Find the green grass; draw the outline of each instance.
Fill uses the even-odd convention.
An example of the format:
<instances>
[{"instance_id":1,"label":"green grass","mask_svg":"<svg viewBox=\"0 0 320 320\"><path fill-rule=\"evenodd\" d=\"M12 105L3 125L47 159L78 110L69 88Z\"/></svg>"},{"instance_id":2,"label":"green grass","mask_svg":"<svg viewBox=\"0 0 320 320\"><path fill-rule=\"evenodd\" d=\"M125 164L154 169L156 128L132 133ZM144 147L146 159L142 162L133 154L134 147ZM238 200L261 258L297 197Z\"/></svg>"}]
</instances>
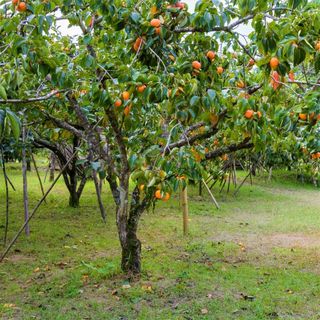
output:
<instances>
[{"instance_id":1,"label":"green grass","mask_svg":"<svg viewBox=\"0 0 320 320\"><path fill-rule=\"evenodd\" d=\"M253 185L244 185L237 197L213 190L222 209L216 210L204 189L204 197L198 197L196 188L190 188L190 235L183 238L181 215L178 197L174 198L167 203L159 203L155 211L146 212L141 221L139 236L142 241L143 255L143 271L141 279L129 285L119 267L120 251L115 225L114 206L106 186L103 194L108 214L107 225L102 224L91 182L87 185L79 209L68 208L68 195L61 180L30 224L31 234L29 238L23 235L0 267L0 319L197 319L319 319L320 315L318 299L320 292L319 262L320 232L320 203L319 190L307 185L301 185L285 173L281 173L269 184L264 177L256 177ZM17 165L10 165L9 174L18 191L11 193L10 227L9 234L10 240L23 222L23 208L21 192L22 182ZM30 204L31 209L41 197L35 173L29 174ZM0 234L3 234L4 214L4 183L0 178Z\"/></svg>"}]
</instances>

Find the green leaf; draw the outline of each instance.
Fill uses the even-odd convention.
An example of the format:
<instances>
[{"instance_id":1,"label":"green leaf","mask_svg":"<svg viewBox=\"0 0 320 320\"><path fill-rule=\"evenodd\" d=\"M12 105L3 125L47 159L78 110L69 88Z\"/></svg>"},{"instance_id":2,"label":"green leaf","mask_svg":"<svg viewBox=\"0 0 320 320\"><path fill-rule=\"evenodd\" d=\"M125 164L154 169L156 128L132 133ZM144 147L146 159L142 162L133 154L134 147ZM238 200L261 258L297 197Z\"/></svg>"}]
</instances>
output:
<instances>
[{"instance_id":1,"label":"green leaf","mask_svg":"<svg viewBox=\"0 0 320 320\"><path fill-rule=\"evenodd\" d=\"M306 53L304 49L300 47L296 47L294 50L294 64L295 66L301 64L299 63L303 62L306 56Z\"/></svg>"},{"instance_id":2,"label":"green leaf","mask_svg":"<svg viewBox=\"0 0 320 320\"><path fill-rule=\"evenodd\" d=\"M21 124L19 119L16 115L16 114L9 110L6 110L6 113L9 120L12 133L15 139L18 140L20 136L20 132Z\"/></svg>"},{"instance_id":3,"label":"green leaf","mask_svg":"<svg viewBox=\"0 0 320 320\"><path fill-rule=\"evenodd\" d=\"M7 96L5 88L1 85L0 86L0 97L5 100L7 100Z\"/></svg>"},{"instance_id":4,"label":"green leaf","mask_svg":"<svg viewBox=\"0 0 320 320\"><path fill-rule=\"evenodd\" d=\"M190 100L190 106L192 107L198 104L200 100L199 96L193 96Z\"/></svg>"}]
</instances>

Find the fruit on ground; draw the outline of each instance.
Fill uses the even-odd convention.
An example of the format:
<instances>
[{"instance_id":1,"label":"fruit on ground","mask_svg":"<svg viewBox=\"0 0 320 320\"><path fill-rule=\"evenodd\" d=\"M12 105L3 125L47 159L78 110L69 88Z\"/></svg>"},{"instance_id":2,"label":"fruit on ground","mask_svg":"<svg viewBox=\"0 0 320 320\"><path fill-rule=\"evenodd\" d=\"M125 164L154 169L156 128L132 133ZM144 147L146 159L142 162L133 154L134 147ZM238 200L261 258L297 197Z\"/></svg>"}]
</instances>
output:
<instances>
[{"instance_id":1,"label":"fruit on ground","mask_svg":"<svg viewBox=\"0 0 320 320\"><path fill-rule=\"evenodd\" d=\"M269 64L270 64L271 69L276 69L278 67L279 63L279 59L276 57L272 57L270 60Z\"/></svg>"},{"instance_id":2,"label":"fruit on ground","mask_svg":"<svg viewBox=\"0 0 320 320\"><path fill-rule=\"evenodd\" d=\"M252 109L248 109L248 111L247 109L244 115L246 119L252 119L254 115L254 111Z\"/></svg>"},{"instance_id":3,"label":"fruit on ground","mask_svg":"<svg viewBox=\"0 0 320 320\"><path fill-rule=\"evenodd\" d=\"M157 27L156 29L155 27L155 33L158 35L162 34L161 33L161 27Z\"/></svg>"},{"instance_id":4,"label":"fruit on ground","mask_svg":"<svg viewBox=\"0 0 320 320\"><path fill-rule=\"evenodd\" d=\"M124 91L122 94L123 99L125 100L129 100L130 97L130 93L128 91Z\"/></svg>"},{"instance_id":5,"label":"fruit on ground","mask_svg":"<svg viewBox=\"0 0 320 320\"><path fill-rule=\"evenodd\" d=\"M157 28L161 26L161 21L158 19L152 19L150 23L151 26Z\"/></svg>"},{"instance_id":6,"label":"fruit on ground","mask_svg":"<svg viewBox=\"0 0 320 320\"><path fill-rule=\"evenodd\" d=\"M320 41L319 39L316 43L315 47L316 51L320 51Z\"/></svg>"},{"instance_id":7,"label":"fruit on ground","mask_svg":"<svg viewBox=\"0 0 320 320\"><path fill-rule=\"evenodd\" d=\"M218 74L222 74L224 70L223 67L219 66L217 68L217 72Z\"/></svg>"},{"instance_id":8,"label":"fruit on ground","mask_svg":"<svg viewBox=\"0 0 320 320\"><path fill-rule=\"evenodd\" d=\"M261 111L257 111L257 113L256 113L259 119L263 116L262 115Z\"/></svg>"},{"instance_id":9,"label":"fruit on ground","mask_svg":"<svg viewBox=\"0 0 320 320\"><path fill-rule=\"evenodd\" d=\"M215 58L215 54L216 55L214 51L208 51L207 54L207 58L211 60L212 62Z\"/></svg>"},{"instance_id":10,"label":"fruit on ground","mask_svg":"<svg viewBox=\"0 0 320 320\"><path fill-rule=\"evenodd\" d=\"M198 61L193 61L192 63L192 67L197 70L201 69L201 63Z\"/></svg>"},{"instance_id":11,"label":"fruit on ground","mask_svg":"<svg viewBox=\"0 0 320 320\"><path fill-rule=\"evenodd\" d=\"M119 99L115 101L114 106L116 107L120 107L122 104L122 100Z\"/></svg>"}]
</instances>

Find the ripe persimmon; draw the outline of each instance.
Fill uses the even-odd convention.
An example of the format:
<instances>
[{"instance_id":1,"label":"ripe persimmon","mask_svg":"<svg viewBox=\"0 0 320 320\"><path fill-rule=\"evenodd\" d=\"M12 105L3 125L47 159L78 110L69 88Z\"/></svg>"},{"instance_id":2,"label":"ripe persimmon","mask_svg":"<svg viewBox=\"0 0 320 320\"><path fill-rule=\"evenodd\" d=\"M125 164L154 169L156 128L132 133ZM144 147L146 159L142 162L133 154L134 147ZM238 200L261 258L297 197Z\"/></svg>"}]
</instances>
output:
<instances>
[{"instance_id":1,"label":"ripe persimmon","mask_svg":"<svg viewBox=\"0 0 320 320\"><path fill-rule=\"evenodd\" d=\"M299 119L305 121L307 120L307 114L301 113L299 115Z\"/></svg>"},{"instance_id":2,"label":"ripe persimmon","mask_svg":"<svg viewBox=\"0 0 320 320\"><path fill-rule=\"evenodd\" d=\"M137 91L140 93L143 93L146 88L146 85L141 85L137 87Z\"/></svg>"},{"instance_id":3,"label":"ripe persimmon","mask_svg":"<svg viewBox=\"0 0 320 320\"><path fill-rule=\"evenodd\" d=\"M20 2L17 7L17 10L20 12L25 12L27 10L27 6L25 2Z\"/></svg>"},{"instance_id":4,"label":"ripe persimmon","mask_svg":"<svg viewBox=\"0 0 320 320\"><path fill-rule=\"evenodd\" d=\"M316 51L320 51L320 40L318 40L315 45L315 47Z\"/></svg>"},{"instance_id":5,"label":"ripe persimmon","mask_svg":"<svg viewBox=\"0 0 320 320\"><path fill-rule=\"evenodd\" d=\"M158 19L152 19L150 22L150 26L157 28L161 26L161 21Z\"/></svg>"},{"instance_id":6,"label":"ripe persimmon","mask_svg":"<svg viewBox=\"0 0 320 320\"><path fill-rule=\"evenodd\" d=\"M259 119L263 116L262 115L261 111L257 111L257 113L256 113Z\"/></svg>"},{"instance_id":7,"label":"ripe persimmon","mask_svg":"<svg viewBox=\"0 0 320 320\"><path fill-rule=\"evenodd\" d=\"M122 94L123 99L125 100L129 100L130 97L130 93L128 91L124 91Z\"/></svg>"},{"instance_id":8,"label":"ripe persimmon","mask_svg":"<svg viewBox=\"0 0 320 320\"><path fill-rule=\"evenodd\" d=\"M292 71L291 70L288 74L288 77L290 81L294 81L295 80L294 76L294 72Z\"/></svg>"},{"instance_id":9,"label":"ripe persimmon","mask_svg":"<svg viewBox=\"0 0 320 320\"><path fill-rule=\"evenodd\" d=\"M162 198L163 201L168 201L170 199L170 195L167 191L164 196Z\"/></svg>"},{"instance_id":10,"label":"ripe persimmon","mask_svg":"<svg viewBox=\"0 0 320 320\"><path fill-rule=\"evenodd\" d=\"M115 101L114 104L115 107L120 107L122 105L122 101L123 100L119 99Z\"/></svg>"},{"instance_id":11,"label":"ripe persimmon","mask_svg":"<svg viewBox=\"0 0 320 320\"><path fill-rule=\"evenodd\" d=\"M279 63L279 59L276 57L272 57L270 60L269 64L271 68L272 69L276 69L278 67Z\"/></svg>"},{"instance_id":12,"label":"ripe persimmon","mask_svg":"<svg viewBox=\"0 0 320 320\"><path fill-rule=\"evenodd\" d=\"M248 63L249 66L253 66L255 64L255 60L252 58L251 57Z\"/></svg>"},{"instance_id":13,"label":"ripe persimmon","mask_svg":"<svg viewBox=\"0 0 320 320\"><path fill-rule=\"evenodd\" d=\"M254 111L252 109L248 109L248 111L247 109L244 115L246 119L252 119L254 115Z\"/></svg>"},{"instance_id":14,"label":"ripe persimmon","mask_svg":"<svg viewBox=\"0 0 320 320\"><path fill-rule=\"evenodd\" d=\"M245 84L243 80L239 80L237 83L237 87L241 89L245 87Z\"/></svg>"},{"instance_id":15,"label":"ripe persimmon","mask_svg":"<svg viewBox=\"0 0 320 320\"><path fill-rule=\"evenodd\" d=\"M125 107L124 111L124 115L127 116L130 114L131 108L132 105L129 105Z\"/></svg>"},{"instance_id":16,"label":"ripe persimmon","mask_svg":"<svg viewBox=\"0 0 320 320\"><path fill-rule=\"evenodd\" d=\"M140 48L141 48L143 43L143 39L142 37L138 37L135 41L133 47L134 51L136 51L136 53L139 49Z\"/></svg>"},{"instance_id":17,"label":"ripe persimmon","mask_svg":"<svg viewBox=\"0 0 320 320\"><path fill-rule=\"evenodd\" d=\"M159 189L157 190L156 190L155 194L155 198L158 199L162 199L162 197L161 190Z\"/></svg>"},{"instance_id":18,"label":"ripe persimmon","mask_svg":"<svg viewBox=\"0 0 320 320\"><path fill-rule=\"evenodd\" d=\"M193 61L192 63L192 67L197 70L201 69L201 63L198 61Z\"/></svg>"},{"instance_id":19,"label":"ripe persimmon","mask_svg":"<svg viewBox=\"0 0 320 320\"><path fill-rule=\"evenodd\" d=\"M214 51L208 51L206 57L207 55L207 58L211 60L211 61L215 59L215 55L216 55Z\"/></svg>"},{"instance_id":20,"label":"ripe persimmon","mask_svg":"<svg viewBox=\"0 0 320 320\"><path fill-rule=\"evenodd\" d=\"M221 75L222 74L224 70L223 67L219 66L217 68L217 73Z\"/></svg>"},{"instance_id":21,"label":"ripe persimmon","mask_svg":"<svg viewBox=\"0 0 320 320\"><path fill-rule=\"evenodd\" d=\"M181 2L177 2L174 6L175 8L184 9L185 7L185 3Z\"/></svg>"},{"instance_id":22,"label":"ripe persimmon","mask_svg":"<svg viewBox=\"0 0 320 320\"><path fill-rule=\"evenodd\" d=\"M277 71L273 71L271 74L271 80L270 82L274 90L278 90L277 89L280 85L280 76Z\"/></svg>"}]
</instances>

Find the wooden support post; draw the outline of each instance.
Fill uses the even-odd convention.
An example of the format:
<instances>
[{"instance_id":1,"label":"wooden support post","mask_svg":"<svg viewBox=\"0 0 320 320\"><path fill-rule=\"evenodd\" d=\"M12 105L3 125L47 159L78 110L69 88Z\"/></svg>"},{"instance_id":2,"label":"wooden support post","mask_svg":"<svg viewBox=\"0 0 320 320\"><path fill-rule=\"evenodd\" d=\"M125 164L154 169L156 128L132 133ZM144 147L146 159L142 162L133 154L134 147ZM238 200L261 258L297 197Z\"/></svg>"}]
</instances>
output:
<instances>
[{"instance_id":1,"label":"wooden support post","mask_svg":"<svg viewBox=\"0 0 320 320\"><path fill-rule=\"evenodd\" d=\"M24 215L25 221L29 221L29 209L28 190L27 173L27 169L26 148L26 129L25 124L23 124L22 129L22 144L23 142L22 149L22 164L23 184L23 197L24 211ZM28 237L30 235L30 231L28 223L27 225L26 223L25 232Z\"/></svg>"},{"instance_id":2,"label":"wooden support post","mask_svg":"<svg viewBox=\"0 0 320 320\"><path fill-rule=\"evenodd\" d=\"M212 193L210 189L204 179L202 181L206 188L208 192L211 197L211 198L215 205L218 210L220 208L218 203Z\"/></svg>"},{"instance_id":3,"label":"wooden support post","mask_svg":"<svg viewBox=\"0 0 320 320\"><path fill-rule=\"evenodd\" d=\"M188 200L187 185L181 192L181 199L183 214L183 234L186 235L188 234L188 219L189 215Z\"/></svg>"}]
</instances>

